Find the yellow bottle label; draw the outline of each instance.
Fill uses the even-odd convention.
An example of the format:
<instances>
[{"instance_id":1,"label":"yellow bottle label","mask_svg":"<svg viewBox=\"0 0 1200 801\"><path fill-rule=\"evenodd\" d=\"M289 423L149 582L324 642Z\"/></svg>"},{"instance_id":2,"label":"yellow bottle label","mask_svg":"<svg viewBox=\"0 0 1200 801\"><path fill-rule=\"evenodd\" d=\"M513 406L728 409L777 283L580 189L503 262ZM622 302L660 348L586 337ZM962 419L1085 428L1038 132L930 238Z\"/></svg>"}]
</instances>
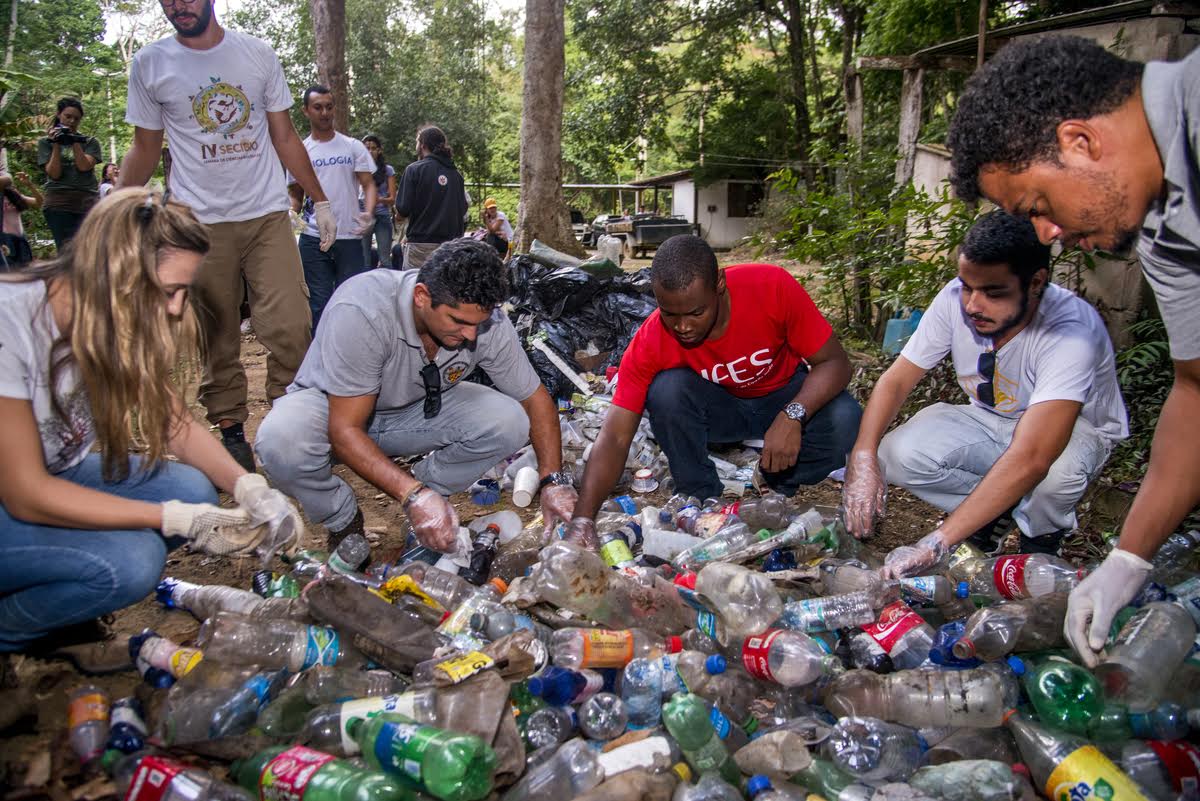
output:
<instances>
[{"instance_id":1,"label":"yellow bottle label","mask_svg":"<svg viewBox=\"0 0 1200 801\"><path fill-rule=\"evenodd\" d=\"M453 684L457 684L478 673L493 666L495 662L490 656L478 651L472 651L440 663L435 666L435 670L439 671L448 676Z\"/></svg>"},{"instance_id":2,"label":"yellow bottle label","mask_svg":"<svg viewBox=\"0 0 1200 801\"><path fill-rule=\"evenodd\" d=\"M613 539L602 546L600 550L601 555L607 565L613 567L623 563L633 561L633 555L627 543L621 539Z\"/></svg>"},{"instance_id":3,"label":"yellow bottle label","mask_svg":"<svg viewBox=\"0 0 1200 801\"><path fill-rule=\"evenodd\" d=\"M1044 788L1046 797L1055 801L1091 801L1096 798L1105 801L1149 801L1126 774L1094 746L1086 745L1073 752L1051 773Z\"/></svg>"},{"instance_id":4,"label":"yellow bottle label","mask_svg":"<svg viewBox=\"0 0 1200 801\"><path fill-rule=\"evenodd\" d=\"M203 652L195 648L180 648L170 655L170 673L176 677L181 678L195 668L203 660Z\"/></svg>"},{"instance_id":5,"label":"yellow bottle label","mask_svg":"<svg viewBox=\"0 0 1200 801\"><path fill-rule=\"evenodd\" d=\"M386 580L377 593L393 604L400 595L410 595L418 599L426 605L439 611L444 611L440 604L421 589L419 585L410 575L399 575Z\"/></svg>"}]
</instances>

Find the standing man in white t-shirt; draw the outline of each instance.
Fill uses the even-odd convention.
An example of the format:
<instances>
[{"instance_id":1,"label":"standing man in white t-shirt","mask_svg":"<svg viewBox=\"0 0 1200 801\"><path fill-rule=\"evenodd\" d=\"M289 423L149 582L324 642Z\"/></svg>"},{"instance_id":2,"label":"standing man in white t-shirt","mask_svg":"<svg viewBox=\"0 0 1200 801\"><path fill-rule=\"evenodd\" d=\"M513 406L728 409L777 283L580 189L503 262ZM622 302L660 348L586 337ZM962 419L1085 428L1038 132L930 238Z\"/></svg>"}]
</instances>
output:
<instances>
[{"instance_id":1,"label":"standing man in white t-shirt","mask_svg":"<svg viewBox=\"0 0 1200 801\"><path fill-rule=\"evenodd\" d=\"M859 538L868 535L883 507L887 481L950 513L938 528L888 565L894 575L913 575L932 566L949 548L970 537L984 544L996 521L1010 510L1021 533L1021 552L1055 553L1063 536L1076 525L1075 506L1105 462L1114 444L1128 435L1127 415L1117 381L1113 348L1097 311L1074 293L1048 282L1049 248L1039 242L1031 222L996 211L980 217L968 233L960 250L958 276L937 295L909 342L873 390L848 462L844 494L848 528ZM959 382L970 401L964 405L934 403L883 437L912 389L949 353Z\"/></svg>"},{"instance_id":2,"label":"standing man in white t-shirt","mask_svg":"<svg viewBox=\"0 0 1200 801\"><path fill-rule=\"evenodd\" d=\"M362 142L336 131L334 127L335 100L329 88L322 85L312 85L303 94L303 114L310 121L311 133L303 142L321 186L326 192L337 223L338 235L332 248L322 248L312 198L306 198L303 188L290 173L288 187L293 210L303 214L306 226L299 238L299 249L308 288L313 330L317 328L323 310L337 286L349 278L369 268L363 259L362 234L373 225L377 191L373 177L375 162ZM361 188L364 199L364 211L360 211L358 196Z\"/></svg>"},{"instance_id":3,"label":"standing man in white t-shirt","mask_svg":"<svg viewBox=\"0 0 1200 801\"><path fill-rule=\"evenodd\" d=\"M120 168L120 186L141 186L151 177L162 150L164 130L169 134L173 164L168 186L172 199L188 204L209 230L212 245L192 287L205 345L205 368L199 396L210 422L220 426L225 446L244 468L254 471L254 458L241 426L248 417L246 375L240 361L240 312L244 280L248 287L253 329L268 351L266 392L269 402L283 395L301 362L311 338L311 326L300 258L288 218L289 203L283 169L287 168L315 202L314 214L325 250L335 242L338 224L287 113L293 100L276 56L262 40L222 28L213 15L213 0L162 0L163 11L178 33L141 48L131 64L125 121L135 126L133 143Z\"/></svg>"}]
</instances>

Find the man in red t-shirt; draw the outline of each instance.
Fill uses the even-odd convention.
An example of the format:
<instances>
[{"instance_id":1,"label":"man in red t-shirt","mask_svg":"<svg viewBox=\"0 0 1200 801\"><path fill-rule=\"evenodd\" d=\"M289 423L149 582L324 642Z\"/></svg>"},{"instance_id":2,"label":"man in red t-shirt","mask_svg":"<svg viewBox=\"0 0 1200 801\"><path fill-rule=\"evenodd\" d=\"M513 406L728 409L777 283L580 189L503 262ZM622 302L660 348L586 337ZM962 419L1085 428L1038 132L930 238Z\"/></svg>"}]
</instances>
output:
<instances>
[{"instance_id":1,"label":"man in red t-shirt","mask_svg":"<svg viewBox=\"0 0 1200 801\"><path fill-rule=\"evenodd\" d=\"M781 267L765 264L739 264L720 272L713 250L699 237L686 235L670 238L657 250L650 271L658 308L641 326L622 357L615 396L587 464L569 535L578 541L594 542L594 515L620 476L643 411L648 412L654 436L668 458L677 492L702 498L720 496L723 488L708 454L708 444L763 438L760 468L770 487L790 497L801 484L815 484L841 466L857 435L862 408L845 390L852 373L848 359L830 326L803 288Z\"/></svg>"}]
</instances>

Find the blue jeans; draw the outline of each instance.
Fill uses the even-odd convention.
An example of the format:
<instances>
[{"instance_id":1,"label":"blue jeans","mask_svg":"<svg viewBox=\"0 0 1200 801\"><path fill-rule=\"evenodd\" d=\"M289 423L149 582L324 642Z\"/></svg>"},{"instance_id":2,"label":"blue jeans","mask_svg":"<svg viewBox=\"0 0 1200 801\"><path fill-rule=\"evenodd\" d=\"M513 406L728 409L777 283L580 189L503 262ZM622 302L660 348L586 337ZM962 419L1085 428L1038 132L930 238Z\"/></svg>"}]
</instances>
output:
<instances>
[{"instance_id":1,"label":"blue jeans","mask_svg":"<svg viewBox=\"0 0 1200 801\"><path fill-rule=\"evenodd\" d=\"M14 651L55 629L85 621L136 603L154 590L162 572L168 550L184 544L182 537L165 540L158 531L152 529L93 531L32 524L14 518L0 504L0 651ZM217 494L210 481L196 468L166 461L156 473L145 475L138 472L139 459L131 457L131 476L124 481L112 483L103 480L100 455L93 453L78 465L60 473L55 477L125 498L155 502L177 500L189 503L217 503Z\"/></svg>"},{"instance_id":2,"label":"blue jeans","mask_svg":"<svg viewBox=\"0 0 1200 801\"><path fill-rule=\"evenodd\" d=\"M360 239L338 239L328 251L321 252L319 238L306 234L300 234L298 243L305 279L308 286L313 331L315 332L319 323L320 316L336 288L349 278L366 271L367 267L363 262L362 246Z\"/></svg>"},{"instance_id":3,"label":"blue jeans","mask_svg":"<svg viewBox=\"0 0 1200 801\"><path fill-rule=\"evenodd\" d=\"M731 443L762 438L776 417L799 391L807 374L807 369L800 368L786 386L763 397L739 398L686 367L662 371L655 377L648 392L646 408L655 438L667 457L677 492L701 498L719 497L723 490L715 466L708 458L708 443ZM812 415L805 426L800 454L794 466L784 471L762 473L768 484L777 491L791 497L801 485L816 484L845 463L845 458L856 439L862 412L860 405L845 390Z\"/></svg>"},{"instance_id":4,"label":"blue jeans","mask_svg":"<svg viewBox=\"0 0 1200 801\"><path fill-rule=\"evenodd\" d=\"M374 227L363 236L362 245L364 265L369 268L374 266L374 261L372 257L372 234L378 250L379 267L392 268L391 255L393 232L393 224L390 208L384 212L375 212Z\"/></svg>"}]
</instances>

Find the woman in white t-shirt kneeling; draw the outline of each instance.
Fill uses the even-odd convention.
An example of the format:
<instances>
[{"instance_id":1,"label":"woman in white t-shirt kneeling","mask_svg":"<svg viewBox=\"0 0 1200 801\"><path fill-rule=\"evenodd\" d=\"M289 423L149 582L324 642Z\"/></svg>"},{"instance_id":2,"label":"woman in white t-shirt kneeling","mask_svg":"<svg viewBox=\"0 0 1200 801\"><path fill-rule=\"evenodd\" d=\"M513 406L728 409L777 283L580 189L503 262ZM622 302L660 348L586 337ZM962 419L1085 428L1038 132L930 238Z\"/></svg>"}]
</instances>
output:
<instances>
[{"instance_id":1,"label":"woman in white t-shirt kneeling","mask_svg":"<svg viewBox=\"0 0 1200 801\"><path fill-rule=\"evenodd\" d=\"M188 302L189 289L209 244L207 230L184 204L164 203L159 193L117 189L90 213L67 254L0 279L0 652L22 651L73 658L80 667L97 671L129 666L123 643L77 646L82 632L95 640L96 625L78 626L143 599L159 580L168 550L190 540L193 546L215 554L251 553L269 532L272 543L303 531L293 506L258 475L247 474L188 410L174 374L188 375L195 364L196 321ZM214 485L235 495L240 508L220 509Z\"/></svg>"}]
</instances>

